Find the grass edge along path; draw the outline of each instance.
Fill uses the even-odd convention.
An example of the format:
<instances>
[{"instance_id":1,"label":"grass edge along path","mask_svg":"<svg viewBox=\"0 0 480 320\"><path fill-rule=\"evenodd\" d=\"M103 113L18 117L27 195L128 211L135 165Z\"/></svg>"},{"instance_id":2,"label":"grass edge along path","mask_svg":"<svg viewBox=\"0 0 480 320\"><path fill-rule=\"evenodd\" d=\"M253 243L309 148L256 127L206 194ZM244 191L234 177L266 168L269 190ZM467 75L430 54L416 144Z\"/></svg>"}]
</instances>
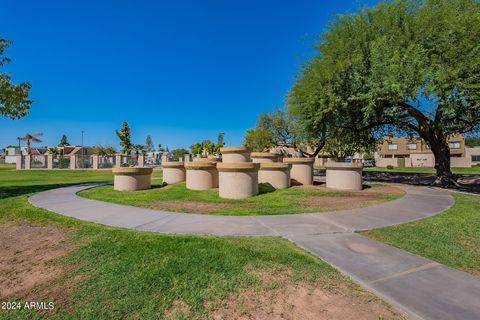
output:
<instances>
[{"instance_id":1,"label":"grass edge along path","mask_svg":"<svg viewBox=\"0 0 480 320\"><path fill-rule=\"evenodd\" d=\"M387 227L363 232L361 234L371 238L449 266L476 275L480 275L480 196L453 193L455 203L452 207L436 216L400 225Z\"/></svg>"}]
</instances>

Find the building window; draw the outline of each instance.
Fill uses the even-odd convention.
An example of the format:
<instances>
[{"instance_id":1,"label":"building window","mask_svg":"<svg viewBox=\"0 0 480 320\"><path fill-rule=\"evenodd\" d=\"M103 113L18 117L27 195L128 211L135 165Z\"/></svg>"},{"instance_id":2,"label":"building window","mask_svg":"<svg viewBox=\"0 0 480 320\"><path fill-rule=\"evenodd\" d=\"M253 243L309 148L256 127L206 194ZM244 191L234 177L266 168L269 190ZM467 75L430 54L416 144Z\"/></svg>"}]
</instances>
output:
<instances>
[{"instance_id":1,"label":"building window","mask_svg":"<svg viewBox=\"0 0 480 320\"><path fill-rule=\"evenodd\" d=\"M452 142L449 143L449 148L452 149L460 149L460 144L461 146L460 142L456 141Z\"/></svg>"},{"instance_id":2,"label":"building window","mask_svg":"<svg viewBox=\"0 0 480 320\"><path fill-rule=\"evenodd\" d=\"M480 155L472 155L471 158L472 158L472 162L480 162Z\"/></svg>"},{"instance_id":3,"label":"building window","mask_svg":"<svg viewBox=\"0 0 480 320\"><path fill-rule=\"evenodd\" d=\"M388 146L388 150L398 150L398 145L396 144L389 144Z\"/></svg>"},{"instance_id":4,"label":"building window","mask_svg":"<svg viewBox=\"0 0 480 320\"><path fill-rule=\"evenodd\" d=\"M416 150L417 148L417 144L415 143L409 143L411 144L407 144L407 149L410 150Z\"/></svg>"}]
</instances>

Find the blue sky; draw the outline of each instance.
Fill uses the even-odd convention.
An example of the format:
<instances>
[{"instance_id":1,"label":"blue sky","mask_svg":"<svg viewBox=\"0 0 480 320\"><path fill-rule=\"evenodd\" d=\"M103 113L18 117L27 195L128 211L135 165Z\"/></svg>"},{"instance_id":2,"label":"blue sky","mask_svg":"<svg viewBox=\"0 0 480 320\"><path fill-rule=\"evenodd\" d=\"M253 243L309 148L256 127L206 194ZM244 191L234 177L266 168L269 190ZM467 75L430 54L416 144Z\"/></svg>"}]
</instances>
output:
<instances>
[{"instance_id":1,"label":"blue sky","mask_svg":"<svg viewBox=\"0 0 480 320\"><path fill-rule=\"evenodd\" d=\"M16 137L26 133L44 132L43 145L56 145L63 133L67 134L70 144L80 144L81 130L85 131L85 144L92 145L100 144L119 145L114 132L125 118L132 128L132 141L143 144L148 133L155 142L171 148L188 147L193 143L205 139L215 140L218 132L224 132L227 145L238 145L242 143L245 130L254 126L258 114L284 104L284 99L300 66L314 54L312 46L327 24L337 14L354 11L362 4L371 4L377 1L282 1L278 0L198 1L100 1L71 1L1 0L0 31L2 37L13 40L14 44L5 52L14 61L2 70L11 73L15 81L29 81L33 86L31 97L34 101L30 115L20 120L0 119L0 145L16 144Z\"/></svg>"}]
</instances>

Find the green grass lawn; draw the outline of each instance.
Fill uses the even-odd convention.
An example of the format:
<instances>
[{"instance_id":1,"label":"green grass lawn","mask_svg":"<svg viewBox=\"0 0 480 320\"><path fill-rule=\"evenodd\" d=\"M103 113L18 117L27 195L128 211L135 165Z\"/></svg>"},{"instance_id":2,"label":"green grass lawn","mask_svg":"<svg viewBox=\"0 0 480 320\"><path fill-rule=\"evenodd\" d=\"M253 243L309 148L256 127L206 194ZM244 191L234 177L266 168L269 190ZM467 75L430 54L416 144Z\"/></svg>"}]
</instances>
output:
<instances>
[{"instance_id":1,"label":"green grass lawn","mask_svg":"<svg viewBox=\"0 0 480 320\"><path fill-rule=\"evenodd\" d=\"M260 287L263 283L257 271L263 271L267 274L280 274L284 271L291 271L292 281L320 284L323 288L332 288L341 283L357 288L327 264L300 249L288 241L275 237L243 237L183 236L163 235L102 226L73 219L31 206L26 199L34 192L74 183L111 180L111 173L103 171L16 171L3 165L0 169L0 226L19 225L32 225L51 226L69 233L69 241L76 249L53 263L63 265L69 272L63 276L68 279L80 275L79 282L73 286L71 296L62 297L70 302L68 306L56 306L56 310L45 313L25 310L7 312L0 309L0 319L39 319L45 316L55 319L75 318L80 319L160 319L179 301L189 306L170 316L174 319L186 319L205 318L226 297L243 289ZM47 289L32 289L36 301L49 301L51 297ZM7 300L22 300L23 296L8 296ZM0 274L0 278L10 276L16 270L10 270L5 274Z\"/></svg>"},{"instance_id":2,"label":"green grass lawn","mask_svg":"<svg viewBox=\"0 0 480 320\"><path fill-rule=\"evenodd\" d=\"M455 205L440 215L418 221L396 226L388 227L361 233L367 236L394 246L428 258L437 262L475 274L480 276L480 196L474 196L459 194L454 194L455 200Z\"/></svg>"},{"instance_id":3,"label":"green grass lawn","mask_svg":"<svg viewBox=\"0 0 480 320\"><path fill-rule=\"evenodd\" d=\"M309 204L306 198L314 196L321 197L337 197L340 204L347 197L354 195L354 193L333 191L321 188L310 189L294 188L276 190L260 184L260 194L254 197L236 200L219 198L217 189L199 191L186 189L185 183L166 186L162 185L161 180L152 180L153 189L143 191L127 192L115 191L111 185L92 188L79 192L80 196L103 201L150 208L167 209L180 212L190 212L196 206L191 203L211 204L213 208L208 208L197 212L218 215L265 215L294 214L312 212L329 211L333 208ZM365 201L362 205L374 204L382 200L393 200L399 198L403 195L393 194L374 194L370 201ZM175 207L168 207L163 201L175 201ZM382 184L374 184L372 188L382 187ZM333 210L345 209L346 207L339 206Z\"/></svg>"},{"instance_id":4,"label":"green grass lawn","mask_svg":"<svg viewBox=\"0 0 480 320\"><path fill-rule=\"evenodd\" d=\"M435 168L415 167L406 167L404 168L396 167L393 169L388 169L384 167L365 167L363 171L368 171L391 172L399 172L422 173L431 173L431 174L435 173ZM457 174L480 174L480 166L476 166L469 168L462 168L452 167L452 173Z\"/></svg>"}]
</instances>

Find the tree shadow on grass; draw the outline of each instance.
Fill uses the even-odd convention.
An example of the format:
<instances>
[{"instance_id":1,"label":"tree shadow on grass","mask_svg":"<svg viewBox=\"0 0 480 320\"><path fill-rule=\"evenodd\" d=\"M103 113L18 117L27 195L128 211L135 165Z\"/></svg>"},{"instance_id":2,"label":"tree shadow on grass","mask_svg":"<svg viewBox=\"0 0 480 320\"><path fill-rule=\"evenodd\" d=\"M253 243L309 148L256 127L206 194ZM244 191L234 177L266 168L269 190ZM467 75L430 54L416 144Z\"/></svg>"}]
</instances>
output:
<instances>
[{"instance_id":1,"label":"tree shadow on grass","mask_svg":"<svg viewBox=\"0 0 480 320\"><path fill-rule=\"evenodd\" d=\"M164 182L160 184L151 185L151 189L158 189L163 188L167 186L168 186L168 184Z\"/></svg>"},{"instance_id":2,"label":"tree shadow on grass","mask_svg":"<svg viewBox=\"0 0 480 320\"><path fill-rule=\"evenodd\" d=\"M276 191L276 190L271 184L267 183L260 183L259 186L259 194L265 194L270 193Z\"/></svg>"},{"instance_id":3,"label":"tree shadow on grass","mask_svg":"<svg viewBox=\"0 0 480 320\"><path fill-rule=\"evenodd\" d=\"M71 186L76 185L81 185L82 183L77 182L75 183L52 184L38 185L14 186L4 186L0 187L0 200L25 195L29 195L53 189ZM85 184L93 184L87 182Z\"/></svg>"}]
</instances>

